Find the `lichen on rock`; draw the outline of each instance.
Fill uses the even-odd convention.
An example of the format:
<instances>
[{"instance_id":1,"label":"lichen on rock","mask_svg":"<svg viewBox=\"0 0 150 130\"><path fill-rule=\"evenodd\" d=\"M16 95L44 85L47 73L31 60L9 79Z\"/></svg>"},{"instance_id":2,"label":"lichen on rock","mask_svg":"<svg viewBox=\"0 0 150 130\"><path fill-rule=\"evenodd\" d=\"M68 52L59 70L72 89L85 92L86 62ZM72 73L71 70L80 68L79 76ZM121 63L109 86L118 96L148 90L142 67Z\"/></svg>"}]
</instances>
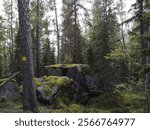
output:
<instances>
[{"instance_id":1,"label":"lichen on rock","mask_svg":"<svg viewBox=\"0 0 150 130\"><path fill-rule=\"evenodd\" d=\"M34 80L35 84L37 87L36 86L37 99L43 103L50 104L52 104L57 97L65 97L65 95L68 99L72 99L77 92L77 91L73 90L75 89L79 89L77 87L75 88L71 87L73 86L72 84L72 80L67 77L63 76L59 77L60 76L46 76L39 78L35 78Z\"/></svg>"},{"instance_id":2,"label":"lichen on rock","mask_svg":"<svg viewBox=\"0 0 150 130\"><path fill-rule=\"evenodd\" d=\"M47 75L40 78L35 79L35 83L37 87L37 94L42 96L36 96L42 98L42 102L44 100L51 102L56 98L62 97L66 97L71 100L75 100L83 104L86 104L88 100L88 96L89 88L95 87L95 85L94 78L92 78L91 71L89 65L85 64L54 64L56 65L45 66L45 75ZM90 79L90 83L92 81L92 84L89 84L88 80ZM85 78L87 77L87 76L91 78ZM38 88L39 87L41 88Z\"/></svg>"}]
</instances>

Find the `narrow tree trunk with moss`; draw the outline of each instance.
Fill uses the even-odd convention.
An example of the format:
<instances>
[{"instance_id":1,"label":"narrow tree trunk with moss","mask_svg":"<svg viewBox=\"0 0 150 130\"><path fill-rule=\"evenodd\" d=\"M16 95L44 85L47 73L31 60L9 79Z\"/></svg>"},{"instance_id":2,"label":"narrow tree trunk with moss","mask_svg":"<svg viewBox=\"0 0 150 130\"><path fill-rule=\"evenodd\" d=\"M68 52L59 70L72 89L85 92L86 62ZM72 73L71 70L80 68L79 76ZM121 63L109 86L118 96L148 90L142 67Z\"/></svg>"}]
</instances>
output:
<instances>
[{"instance_id":1,"label":"narrow tree trunk with moss","mask_svg":"<svg viewBox=\"0 0 150 130\"><path fill-rule=\"evenodd\" d=\"M32 44L31 31L30 22L30 18L29 13L30 15L29 4L29 0L18 0L18 4L19 18L19 40L21 48L21 69L23 80L23 107L24 111L29 111L36 112L37 108L37 103L35 90L33 80L33 73L32 56Z\"/></svg>"}]
</instances>

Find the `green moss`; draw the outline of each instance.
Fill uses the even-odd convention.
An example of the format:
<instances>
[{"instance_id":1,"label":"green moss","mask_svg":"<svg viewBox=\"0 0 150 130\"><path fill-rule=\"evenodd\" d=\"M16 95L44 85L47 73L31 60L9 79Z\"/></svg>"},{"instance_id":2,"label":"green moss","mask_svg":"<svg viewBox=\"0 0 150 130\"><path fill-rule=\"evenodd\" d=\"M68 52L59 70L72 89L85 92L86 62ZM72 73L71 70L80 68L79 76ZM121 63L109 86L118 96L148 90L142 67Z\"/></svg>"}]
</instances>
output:
<instances>
[{"instance_id":1,"label":"green moss","mask_svg":"<svg viewBox=\"0 0 150 130\"><path fill-rule=\"evenodd\" d=\"M45 86L44 89L44 91L47 96L50 95L51 90L49 86Z\"/></svg>"},{"instance_id":2,"label":"green moss","mask_svg":"<svg viewBox=\"0 0 150 130\"><path fill-rule=\"evenodd\" d=\"M19 88L19 93L22 94L23 92L23 85L20 85Z\"/></svg>"},{"instance_id":3,"label":"green moss","mask_svg":"<svg viewBox=\"0 0 150 130\"><path fill-rule=\"evenodd\" d=\"M130 105L140 106L141 107L140 103L144 101L145 100L146 100L145 96L141 95L142 94L128 93L124 93L122 94L123 100L123 102L124 104L129 106Z\"/></svg>"},{"instance_id":4,"label":"green moss","mask_svg":"<svg viewBox=\"0 0 150 130\"><path fill-rule=\"evenodd\" d=\"M67 69L77 67L79 70L80 71L85 75L89 75L91 72L89 65L85 64L54 64L56 65L46 66L48 68L54 68L54 69L58 68L62 68Z\"/></svg>"},{"instance_id":5,"label":"green moss","mask_svg":"<svg viewBox=\"0 0 150 130\"><path fill-rule=\"evenodd\" d=\"M34 84L38 87L42 85L42 83L37 79L39 78L34 78Z\"/></svg>"},{"instance_id":6,"label":"green moss","mask_svg":"<svg viewBox=\"0 0 150 130\"><path fill-rule=\"evenodd\" d=\"M51 80L52 81L56 81L58 78L58 76L45 76L44 78L44 82L45 80L46 82Z\"/></svg>"},{"instance_id":7,"label":"green moss","mask_svg":"<svg viewBox=\"0 0 150 130\"><path fill-rule=\"evenodd\" d=\"M77 64L54 64L56 65L45 66L48 68L68 68L77 67L79 65Z\"/></svg>"},{"instance_id":8,"label":"green moss","mask_svg":"<svg viewBox=\"0 0 150 130\"><path fill-rule=\"evenodd\" d=\"M57 100L58 102L58 108L64 110L64 111L68 111L68 107L67 104L66 104L61 100Z\"/></svg>"},{"instance_id":9,"label":"green moss","mask_svg":"<svg viewBox=\"0 0 150 130\"><path fill-rule=\"evenodd\" d=\"M81 72L85 75L89 75L91 72L89 65L85 64L81 64L79 65L81 68Z\"/></svg>"},{"instance_id":10,"label":"green moss","mask_svg":"<svg viewBox=\"0 0 150 130\"><path fill-rule=\"evenodd\" d=\"M65 68L70 68L77 67L79 65L77 64L67 64L66 63Z\"/></svg>"},{"instance_id":11,"label":"green moss","mask_svg":"<svg viewBox=\"0 0 150 130\"><path fill-rule=\"evenodd\" d=\"M43 82L39 82L38 79L35 81L35 83L37 86L42 85L46 85L50 87L50 88L54 86L55 85L59 86L60 87L65 87L69 85L70 83L70 82L69 78L68 78L64 76L61 77L57 76L47 76L49 77L45 76L42 78L44 79Z\"/></svg>"},{"instance_id":12,"label":"green moss","mask_svg":"<svg viewBox=\"0 0 150 130\"><path fill-rule=\"evenodd\" d=\"M47 96L50 94L51 90L52 87L56 85L56 86L61 87L68 87L70 83L70 79L66 77L52 76L45 76L44 75L43 80L40 80L37 78L34 79L34 83L35 83L37 87L42 86L44 87L44 91Z\"/></svg>"},{"instance_id":13,"label":"green moss","mask_svg":"<svg viewBox=\"0 0 150 130\"><path fill-rule=\"evenodd\" d=\"M44 80L44 84L46 84L50 87L52 87L57 84L57 79L60 77L54 76L47 76L49 77L45 77Z\"/></svg>"},{"instance_id":14,"label":"green moss","mask_svg":"<svg viewBox=\"0 0 150 130\"><path fill-rule=\"evenodd\" d=\"M62 112L67 112L72 113L83 112L84 111L84 107L83 106L79 104L75 104L73 101L71 102L66 98L58 98L56 99L57 101L57 106L55 110L52 111L57 112L55 111L59 112L57 111Z\"/></svg>"},{"instance_id":15,"label":"green moss","mask_svg":"<svg viewBox=\"0 0 150 130\"><path fill-rule=\"evenodd\" d=\"M62 67L62 64L54 64L56 65L45 66L48 68L58 68Z\"/></svg>"},{"instance_id":16,"label":"green moss","mask_svg":"<svg viewBox=\"0 0 150 130\"><path fill-rule=\"evenodd\" d=\"M57 79L57 85L60 87L68 87L70 83L70 82L69 78L65 77L61 77Z\"/></svg>"},{"instance_id":17,"label":"green moss","mask_svg":"<svg viewBox=\"0 0 150 130\"><path fill-rule=\"evenodd\" d=\"M0 113L19 113L23 112L22 105L20 101L10 101L8 102L0 102Z\"/></svg>"},{"instance_id":18,"label":"green moss","mask_svg":"<svg viewBox=\"0 0 150 130\"><path fill-rule=\"evenodd\" d=\"M69 104L68 110L69 108L69 112L74 113L80 113L84 111L83 107L81 105L75 104L71 104L70 106Z\"/></svg>"}]
</instances>

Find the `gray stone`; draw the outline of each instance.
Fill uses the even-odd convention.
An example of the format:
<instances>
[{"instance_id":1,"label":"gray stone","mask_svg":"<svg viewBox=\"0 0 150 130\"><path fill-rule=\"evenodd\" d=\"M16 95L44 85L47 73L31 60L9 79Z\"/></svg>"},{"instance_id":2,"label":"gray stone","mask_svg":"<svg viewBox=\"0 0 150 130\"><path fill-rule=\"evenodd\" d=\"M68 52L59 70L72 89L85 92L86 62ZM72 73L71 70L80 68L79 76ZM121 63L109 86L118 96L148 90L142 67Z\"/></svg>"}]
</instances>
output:
<instances>
[{"instance_id":1,"label":"gray stone","mask_svg":"<svg viewBox=\"0 0 150 130\"><path fill-rule=\"evenodd\" d=\"M17 83L13 82L10 81L10 82L5 83L4 85L0 87L0 101L5 100L10 100L15 99L19 97L19 91L18 87L19 87Z\"/></svg>"},{"instance_id":2,"label":"gray stone","mask_svg":"<svg viewBox=\"0 0 150 130\"><path fill-rule=\"evenodd\" d=\"M77 67L72 67L74 68L69 68L66 74L66 76L76 81L79 85L80 86L84 86L85 80L84 76L79 70Z\"/></svg>"},{"instance_id":3,"label":"gray stone","mask_svg":"<svg viewBox=\"0 0 150 130\"><path fill-rule=\"evenodd\" d=\"M85 104L87 102L88 98L88 93L86 93L84 89L81 87L80 87L78 83L72 79L70 79L70 83L69 85L65 87L61 87L56 85L52 86L51 90L49 95L48 95L44 92L44 88L47 86L43 84L41 86L37 87L36 92L38 101L44 104L54 104L56 103L56 99L59 98L65 97L66 98L70 100L70 101L72 100Z\"/></svg>"},{"instance_id":4,"label":"gray stone","mask_svg":"<svg viewBox=\"0 0 150 130\"><path fill-rule=\"evenodd\" d=\"M53 97L56 97L51 95L55 95L58 97L67 97L72 100L72 99L77 101L78 102L85 104L88 100L89 97L88 96L90 90L97 88L96 85L97 87L96 81L92 75L91 76L91 71L89 66L85 64L80 64L72 65L72 66L67 64L63 64L58 67L55 66L55 65L47 67L46 66L47 75L50 76L65 76L72 80L71 84L70 85L67 89L59 89L61 88L56 89L55 87L51 89L51 94L50 96L49 94L49 99L53 99ZM56 91L57 89L57 93Z\"/></svg>"},{"instance_id":5,"label":"gray stone","mask_svg":"<svg viewBox=\"0 0 150 130\"><path fill-rule=\"evenodd\" d=\"M63 76L62 69L60 68L46 68L46 74L49 76Z\"/></svg>"},{"instance_id":6,"label":"gray stone","mask_svg":"<svg viewBox=\"0 0 150 130\"><path fill-rule=\"evenodd\" d=\"M86 85L90 91L90 89L96 89L97 88L95 78L94 80L94 76L88 75L85 76L85 81Z\"/></svg>"}]
</instances>

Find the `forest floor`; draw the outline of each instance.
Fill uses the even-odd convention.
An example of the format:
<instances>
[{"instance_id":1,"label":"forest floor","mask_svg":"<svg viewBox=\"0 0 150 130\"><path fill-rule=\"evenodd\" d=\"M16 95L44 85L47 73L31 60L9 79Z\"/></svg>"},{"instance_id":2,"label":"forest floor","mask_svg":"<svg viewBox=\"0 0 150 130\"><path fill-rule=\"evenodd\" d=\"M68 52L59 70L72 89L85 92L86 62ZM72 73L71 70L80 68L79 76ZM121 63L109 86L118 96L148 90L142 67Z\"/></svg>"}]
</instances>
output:
<instances>
[{"instance_id":1,"label":"forest floor","mask_svg":"<svg viewBox=\"0 0 150 130\"><path fill-rule=\"evenodd\" d=\"M58 107L53 108L47 105L38 104L38 112L41 113L141 113L145 112L145 107L144 105L146 101L144 96L142 94L136 93L138 94L129 93L125 93L121 95L123 96L121 97L112 97L108 98L108 95L104 94L94 97L89 100L88 104L84 106L80 104L71 103L67 105L61 101ZM18 100L14 100L16 101L12 101L6 102L7 101L0 102L0 112L3 113L22 113L23 111L21 102Z\"/></svg>"}]
</instances>

